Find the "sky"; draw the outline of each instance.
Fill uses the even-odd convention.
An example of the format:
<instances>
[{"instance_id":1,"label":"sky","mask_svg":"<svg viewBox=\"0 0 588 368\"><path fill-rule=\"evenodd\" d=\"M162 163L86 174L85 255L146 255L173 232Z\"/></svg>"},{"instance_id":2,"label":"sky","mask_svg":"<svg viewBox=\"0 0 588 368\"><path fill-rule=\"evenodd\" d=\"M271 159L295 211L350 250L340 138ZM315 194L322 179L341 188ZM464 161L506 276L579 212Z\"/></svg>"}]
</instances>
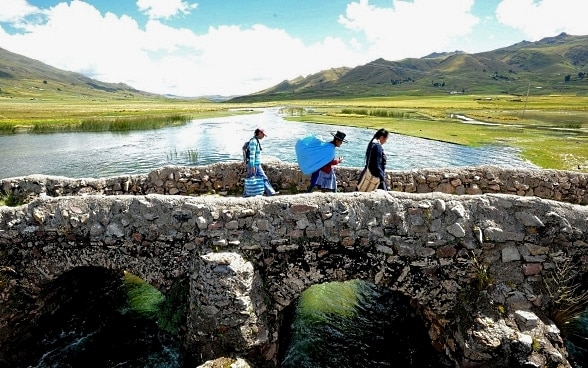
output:
<instances>
[{"instance_id":1,"label":"sky","mask_svg":"<svg viewBox=\"0 0 588 368\"><path fill-rule=\"evenodd\" d=\"M364 65L379 58L395 61L413 57L419 58L435 52L463 51L469 53L490 51L524 41L536 41L565 32L571 35L588 35L588 0L250 0L72 0L0 0L0 48L34 59L63 70L77 72L104 82L123 83L143 91L187 97L218 95L227 96L251 94L271 87L283 81L306 76L332 68Z\"/></svg>"}]
</instances>

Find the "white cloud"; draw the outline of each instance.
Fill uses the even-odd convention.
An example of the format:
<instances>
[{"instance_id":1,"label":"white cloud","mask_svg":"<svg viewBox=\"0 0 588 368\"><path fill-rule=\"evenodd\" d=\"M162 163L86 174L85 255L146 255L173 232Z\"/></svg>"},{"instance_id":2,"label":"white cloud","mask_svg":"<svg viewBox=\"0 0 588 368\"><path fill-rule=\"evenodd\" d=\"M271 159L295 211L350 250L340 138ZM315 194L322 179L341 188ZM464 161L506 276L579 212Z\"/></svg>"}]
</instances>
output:
<instances>
[{"instance_id":1,"label":"white cloud","mask_svg":"<svg viewBox=\"0 0 588 368\"><path fill-rule=\"evenodd\" d=\"M189 4L188 2L181 0L137 0L137 6L140 11L145 13L152 19L166 18L166 19L179 14L189 14L191 10L196 8L198 4Z\"/></svg>"},{"instance_id":2,"label":"white cloud","mask_svg":"<svg viewBox=\"0 0 588 368\"><path fill-rule=\"evenodd\" d=\"M198 44L199 37L190 30L183 28L174 28L166 25L157 20L149 20L146 25L143 34L143 40L141 43L141 49L148 51L157 51L174 52L184 48L196 47L194 46Z\"/></svg>"},{"instance_id":3,"label":"white cloud","mask_svg":"<svg viewBox=\"0 0 588 368\"><path fill-rule=\"evenodd\" d=\"M16 22L32 14L40 13L37 7L31 5L25 0L2 0L2 9L0 12L0 22Z\"/></svg>"},{"instance_id":4,"label":"white cloud","mask_svg":"<svg viewBox=\"0 0 588 368\"><path fill-rule=\"evenodd\" d=\"M471 33L473 28L480 20L471 13L474 0L454 0L450 1L428 0L416 0L412 1L392 0L392 7L383 8L370 5L368 0L362 0L348 4L346 14L339 18L340 23L349 29L363 33L369 42L369 53L372 58L382 57L389 60L395 60L406 57L420 57L435 51L446 51L446 47L456 38L463 37Z\"/></svg>"},{"instance_id":5,"label":"white cloud","mask_svg":"<svg viewBox=\"0 0 588 368\"><path fill-rule=\"evenodd\" d=\"M219 89L228 94L252 93L272 86L284 80L316 72L342 63L338 50L345 49L340 40L329 39L322 43L307 47L299 40L291 37L284 30L272 29L259 24L246 30L236 26L223 26L216 28L210 28L206 35L198 37L192 46L197 52L191 52L180 59L166 59L166 64L173 65L165 77L167 81L175 85L179 94L187 94L190 89L196 88L203 91L215 91L208 94L219 93ZM303 57L310 54L313 58ZM320 66L316 63L320 60Z\"/></svg>"},{"instance_id":6,"label":"white cloud","mask_svg":"<svg viewBox=\"0 0 588 368\"><path fill-rule=\"evenodd\" d=\"M526 41L536 41L542 38L554 36L562 32L574 35L581 35L588 34L588 23L585 18L588 13L588 2L584 0L503 0L498 6L496 12L496 16L499 22L503 24L520 30L529 37Z\"/></svg>"},{"instance_id":7,"label":"white cloud","mask_svg":"<svg viewBox=\"0 0 588 368\"><path fill-rule=\"evenodd\" d=\"M47 23L39 24L28 24L26 33L13 35L1 40L7 49L42 61L53 66L70 71L82 72L91 76L100 75L110 75L115 72L107 81L124 76L124 66L130 59L139 64L142 60L136 46L136 41L141 39L142 33L137 27L137 22L126 16L118 17L111 13L106 13L103 17L93 6L81 1L73 1L69 4L61 3L49 10Z\"/></svg>"},{"instance_id":8,"label":"white cloud","mask_svg":"<svg viewBox=\"0 0 588 368\"><path fill-rule=\"evenodd\" d=\"M246 28L229 25L208 28L207 33L197 34L190 29L174 27L160 19L186 14L197 6L181 0L137 0L137 6L151 18L143 25L126 15L102 14L93 6L81 0L60 3L52 8L39 9L22 0L2 0L1 22L8 22L22 32L10 34L0 26L0 47L41 61L58 68L81 73L105 82L122 82L141 90L164 94L169 93L183 96L248 94L268 88L282 81L340 66L354 67L380 58L397 60L407 57L420 57L435 51L448 51L448 45L460 47L470 43L481 44L471 33L480 20L472 14L473 0L392 0L390 7L377 7L364 0L350 2L338 21L348 30L348 39L326 35L319 43L307 44L283 30L259 24ZM573 34L588 34L588 23L579 17L586 12L587 0L503 0L496 12L497 19L504 24L524 30L534 40L564 31Z\"/></svg>"},{"instance_id":9,"label":"white cloud","mask_svg":"<svg viewBox=\"0 0 588 368\"><path fill-rule=\"evenodd\" d=\"M11 35L0 31L0 44L11 51L34 58L61 69L82 73L90 77L106 82L124 82L137 89L163 94L167 93L185 96L212 94L232 95L253 93L272 86L282 81L337 66L357 65L361 62L368 62L364 55L354 53L341 39L330 37L319 43L307 46L281 29L273 29L259 24L246 29L236 26L211 27L205 34L199 35L188 29L171 27L156 20L149 20L143 30L133 18L107 13L103 15L91 5L82 1L73 1L69 3L61 3L47 11L47 20L41 24L28 24L25 33Z\"/></svg>"}]
</instances>

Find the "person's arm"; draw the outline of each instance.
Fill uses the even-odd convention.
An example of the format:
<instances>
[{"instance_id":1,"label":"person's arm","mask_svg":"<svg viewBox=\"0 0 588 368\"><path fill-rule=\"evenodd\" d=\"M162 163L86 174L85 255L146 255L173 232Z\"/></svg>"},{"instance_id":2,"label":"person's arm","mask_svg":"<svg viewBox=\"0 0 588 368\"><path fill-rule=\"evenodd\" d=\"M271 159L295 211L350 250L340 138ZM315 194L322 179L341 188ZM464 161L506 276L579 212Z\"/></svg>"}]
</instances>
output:
<instances>
[{"instance_id":1,"label":"person's arm","mask_svg":"<svg viewBox=\"0 0 588 368\"><path fill-rule=\"evenodd\" d=\"M384 165L382 165L382 161L384 158L384 148L381 144L377 144L378 148L376 151L377 157L376 161L378 164L378 174L380 178L380 182L382 186L382 189L387 190L389 189L386 185L386 170L384 170Z\"/></svg>"},{"instance_id":2,"label":"person's arm","mask_svg":"<svg viewBox=\"0 0 588 368\"><path fill-rule=\"evenodd\" d=\"M255 173L255 166L258 161L259 163L259 152L257 140L255 138L251 138L249 142L249 147L250 155L248 165L248 171L253 174Z\"/></svg>"},{"instance_id":3,"label":"person's arm","mask_svg":"<svg viewBox=\"0 0 588 368\"><path fill-rule=\"evenodd\" d=\"M379 177L383 187L383 189L387 190L386 181L386 176L384 168L382 167L383 149L382 144L374 143L371 150L370 155L370 162L369 166L372 173L377 173L378 178Z\"/></svg>"},{"instance_id":4,"label":"person's arm","mask_svg":"<svg viewBox=\"0 0 588 368\"><path fill-rule=\"evenodd\" d=\"M326 173L330 173L332 169L332 166L336 165L343 161L343 157L339 157L334 159L322 167L321 170Z\"/></svg>"}]
</instances>

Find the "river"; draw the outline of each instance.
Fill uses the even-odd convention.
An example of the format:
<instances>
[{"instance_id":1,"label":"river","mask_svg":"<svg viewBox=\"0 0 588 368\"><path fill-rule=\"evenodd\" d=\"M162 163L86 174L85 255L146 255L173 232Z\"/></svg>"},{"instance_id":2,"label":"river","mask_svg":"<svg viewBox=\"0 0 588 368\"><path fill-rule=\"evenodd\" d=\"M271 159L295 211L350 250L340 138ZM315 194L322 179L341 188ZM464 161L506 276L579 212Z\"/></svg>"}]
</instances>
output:
<instances>
[{"instance_id":1,"label":"river","mask_svg":"<svg viewBox=\"0 0 588 368\"><path fill-rule=\"evenodd\" d=\"M122 175L145 174L154 169L167 165L206 165L217 162L242 160L242 143L250 138L257 127L263 127L268 135L262 142L264 156L271 156L286 162L296 163L294 148L296 140L308 134L314 134L326 140L331 140L331 133L340 130L346 133L348 142L338 149L338 156L344 156L343 167L362 167L365 149L375 130L360 128L286 121L279 113L279 108L263 109L259 113L193 120L185 125L154 130L122 132L84 132L39 134L23 133L0 136L0 179L35 174L40 174L81 178L96 178ZM387 170L396 170L466 166L476 166L488 164L504 167L518 167L531 168L536 166L520 158L518 149L500 145L492 145L475 148L394 134L392 134L384 147L388 158Z\"/></svg>"}]
</instances>

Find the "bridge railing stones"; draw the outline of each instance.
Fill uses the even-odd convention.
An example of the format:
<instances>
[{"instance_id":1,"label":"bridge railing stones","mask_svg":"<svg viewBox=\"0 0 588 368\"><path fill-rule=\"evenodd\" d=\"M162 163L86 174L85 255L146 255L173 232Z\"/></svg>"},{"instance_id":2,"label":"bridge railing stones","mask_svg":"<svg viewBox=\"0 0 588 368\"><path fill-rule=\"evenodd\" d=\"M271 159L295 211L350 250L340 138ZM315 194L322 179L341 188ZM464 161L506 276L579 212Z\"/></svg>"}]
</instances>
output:
<instances>
[{"instance_id":1,"label":"bridge railing stones","mask_svg":"<svg viewBox=\"0 0 588 368\"><path fill-rule=\"evenodd\" d=\"M0 196L10 196L17 202L27 201L40 195L55 196L92 194L115 195L143 195L148 194L189 195L193 196L212 193L237 196L242 194L245 168L241 162L227 162L201 166L167 166L154 170L147 174L133 175L104 178L86 178L74 179L62 177L34 175L0 180ZM388 188L393 191L413 193L423 193L438 192L461 195L471 195L491 193L501 193L522 196L532 196L577 204L588 204L588 174L570 171L510 168L501 168L493 166L480 166L478 167L458 167L431 169L423 168L404 171L387 171L387 180ZM264 170L275 187L283 192L292 194L305 191L309 183L309 176L302 174L297 165L275 161L264 163ZM343 192L355 191L362 168L337 167L338 189Z\"/></svg>"}]
</instances>

